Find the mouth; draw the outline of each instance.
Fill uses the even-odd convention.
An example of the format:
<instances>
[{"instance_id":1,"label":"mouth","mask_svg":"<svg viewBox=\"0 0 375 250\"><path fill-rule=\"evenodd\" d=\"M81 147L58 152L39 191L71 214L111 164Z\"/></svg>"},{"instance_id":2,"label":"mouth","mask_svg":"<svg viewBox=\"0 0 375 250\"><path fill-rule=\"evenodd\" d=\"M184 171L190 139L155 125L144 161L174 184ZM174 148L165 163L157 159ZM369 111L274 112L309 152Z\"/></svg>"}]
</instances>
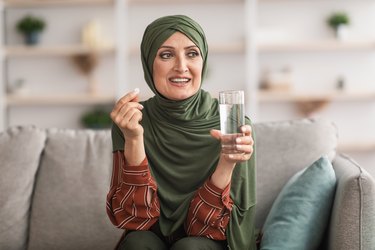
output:
<instances>
[{"instance_id":1,"label":"mouth","mask_svg":"<svg viewBox=\"0 0 375 250\"><path fill-rule=\"evenodd\" d=\"M191 80L190 78L182 77L171 77L173 78L169 78L169 81L174 85L179 86L183 86L189 83Z\"/></svg>"}]
</instances>

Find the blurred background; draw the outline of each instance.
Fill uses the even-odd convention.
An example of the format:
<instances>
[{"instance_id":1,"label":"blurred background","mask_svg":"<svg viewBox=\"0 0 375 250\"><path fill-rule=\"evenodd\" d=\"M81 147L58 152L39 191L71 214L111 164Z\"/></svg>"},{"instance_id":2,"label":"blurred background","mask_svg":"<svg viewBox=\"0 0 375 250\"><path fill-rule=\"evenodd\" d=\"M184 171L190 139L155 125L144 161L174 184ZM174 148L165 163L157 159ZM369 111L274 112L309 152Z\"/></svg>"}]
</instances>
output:
<instances>
[{"instance_id":1,"label":"blurred background","mask_svg":"<svg viewBox=\"0 0 375 250\"><path fill-rule=\"evenodd\" d=\"M43 128L104 128L110 125L108 114L116 100L127 92L137 87L141 89L141 99L145 100L152 95L143 78L139 47L145 27L152 21L160 16L172 14L185 14L199 22L205 30L209 45L209 57L208 76L202 87L216 96L221 89L244 89L246 93L246 113L255 122L285 120L309 117L320 117L331 120L337 125L339 133L339 150L350 155L363 165L369 166L375 162L375 27L375 2L363 0L314 0L117 0L0 0L1 19L0 74L0 131L12 126L30 124Z\"/></svg>"}]
</instances>

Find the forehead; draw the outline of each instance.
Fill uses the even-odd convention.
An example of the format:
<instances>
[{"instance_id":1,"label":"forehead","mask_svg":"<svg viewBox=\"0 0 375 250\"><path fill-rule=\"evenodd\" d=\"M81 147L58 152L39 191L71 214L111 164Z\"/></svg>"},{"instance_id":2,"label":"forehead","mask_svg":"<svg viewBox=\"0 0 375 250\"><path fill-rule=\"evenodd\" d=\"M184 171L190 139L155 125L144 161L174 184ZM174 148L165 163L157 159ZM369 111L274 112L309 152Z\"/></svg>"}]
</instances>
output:
<instances>
[{"instance_id":1,"label":"forehead","mask_svg":"<svg viewBox=\"0 0 375 250\"><path fill-rule=\"evenodd\" d=\"M181 46L185 46L183 47L190 46L195 46L195 44L184 34L180 32L174 32L161 46L161 47L164 46L176 47Z\"/></svg>"}]
</instances>

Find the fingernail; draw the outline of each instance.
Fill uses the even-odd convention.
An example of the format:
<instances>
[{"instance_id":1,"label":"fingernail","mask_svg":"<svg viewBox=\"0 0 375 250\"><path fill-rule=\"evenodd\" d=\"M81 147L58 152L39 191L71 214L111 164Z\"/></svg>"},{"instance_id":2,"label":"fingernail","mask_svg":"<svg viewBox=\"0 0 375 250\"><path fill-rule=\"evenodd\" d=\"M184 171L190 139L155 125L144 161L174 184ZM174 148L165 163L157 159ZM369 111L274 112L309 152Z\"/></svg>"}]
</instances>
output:
<instances>
[{"instance_id":1,"label":"fingernail","mask_svg":"<svg viewBox=\"0 0 375 250\"><path fill-rule=\"evenodd\" d=\"M145 107L143 105L139 105L138 108L140 110L141 110Z\"/></svg>"},{"instance_id":2,"label":"fingernail","mask_svg":"<svg viewBox=\"0 0 375 250\"><path fill-rule=\"evenodd\" d=\"M233 159L235 157L231 154L230 154L227 156L231 159Z\"/></svg>"},{"instance_id":3,"label":"fingernail","mask_svg":"<svg viewBox=\"0 0 375 250\"><path fill-rule=\"evenodd\" d=\"M136 94L140 93L140 89L139 88L135 88L133 91L135 95Z\"/></svg>"},{"instance_id":4,"label":"fingernail","mask_svg":"<svg viewBox=\"0 0 375 250\"><path fill-rule=\"evenodd\" d=\"M241 139L240 138L236 138L236 143L241 143Z\"/></svg>"}]
</instances>

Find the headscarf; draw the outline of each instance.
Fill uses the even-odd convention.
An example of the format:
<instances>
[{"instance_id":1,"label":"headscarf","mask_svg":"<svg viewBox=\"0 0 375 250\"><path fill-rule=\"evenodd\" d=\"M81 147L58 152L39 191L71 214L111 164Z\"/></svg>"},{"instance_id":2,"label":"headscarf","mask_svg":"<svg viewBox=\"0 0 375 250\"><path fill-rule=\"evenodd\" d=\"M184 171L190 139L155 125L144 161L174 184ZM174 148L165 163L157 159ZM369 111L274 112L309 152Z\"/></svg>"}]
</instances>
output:
<instances>
[{"instance_id":1,"label":"headscarf","mask_svg":"<svg viewBox=\"0 0 375 250\"><path fill-rule=\"evenodd\" d=\"M160 205L159 225L163 235L169 235L182 226L186 218L191 200L196 192L216 169L220 155L221 147L220 142L210 136L210 129L220 129L219 107L217 99L212 98L207 92L201 89L194 95L184 100L176 101L167 99L158 93L155 87L152 76L153 64L158 49L173 33L180 32L187 36L200 50L203 61L202 79L204 79L207 65L208 48L204 32L197 22L186 16L180 15L162 17L157 19L146 28L141 45L141 54L145 80L156 95L142 103L144 107L141 124L144 129L144 141L146 153L151 173L157 182ZM231 190L230 195L234 202L229 225L226 232L228 244L231 249L255 249L254 229L255 185L255 153L249 161L237 164L232 175ZM113 150L123 150L124 138L119 128L115 124L112 130ZM247 118L247 124L251 123Z\"/></svg>"}]
</instances>

